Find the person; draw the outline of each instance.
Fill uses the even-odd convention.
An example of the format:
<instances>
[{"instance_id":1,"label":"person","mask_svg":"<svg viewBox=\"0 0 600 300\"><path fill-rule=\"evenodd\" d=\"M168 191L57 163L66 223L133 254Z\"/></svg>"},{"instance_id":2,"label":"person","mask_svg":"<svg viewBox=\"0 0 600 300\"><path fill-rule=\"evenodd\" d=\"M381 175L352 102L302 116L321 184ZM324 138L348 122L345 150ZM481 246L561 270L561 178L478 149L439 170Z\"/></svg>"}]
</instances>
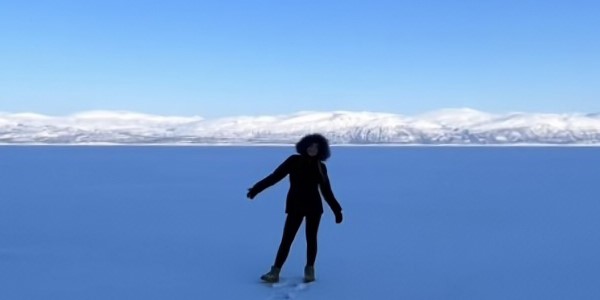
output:
<instances>
[{"instance_id":1,"label":"person","mask_svg":"<svg viewBox=\"0 0 600 300\"><path fill-rule=\"evenodd\" d=\"M297 154L291 155L270 174L248 189L247 197L252 200L261 192L289 175L290 186L287 194L285 211L287 215L281 240L274 263L269 272L261 276L262 281L273 283L278 282L280 272L288 256L292 243L301 224L305 220L307 251L307 259L304 271L304 282L311 282L315 280L315 271L314 266L317 254L317 235L320 222L323 211L323 207L320 190L325 200L335 215L335 221L338 225L343 219L342 208L333 193L328 176L327 168L324 162L330 157L330 150L328 140L320 134L309 134L300 139L295 146Z\"/></svg>"}]
</instances>

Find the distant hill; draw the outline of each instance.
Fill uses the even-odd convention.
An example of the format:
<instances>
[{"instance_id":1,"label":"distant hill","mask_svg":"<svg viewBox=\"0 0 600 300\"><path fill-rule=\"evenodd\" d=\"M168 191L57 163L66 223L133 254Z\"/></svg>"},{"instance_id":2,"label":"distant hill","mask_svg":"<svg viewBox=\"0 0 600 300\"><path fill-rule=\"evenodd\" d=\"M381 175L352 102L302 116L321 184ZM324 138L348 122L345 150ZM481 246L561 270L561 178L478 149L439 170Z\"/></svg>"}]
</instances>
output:
<instances>
[{"instance_id":1,"label":"distant hill","mask_svg":"<svg viewBox=\"0 0 600 300\"><path fill-rule=\"evenodd\" d=\"M529 113L492 114L469 109L446 109L415 116L408 116L386 113L338 111L330 112L300 112L288 115L266 116L244 116L223 118L210 120L199 117L173 117L114 111L94 111L58 117L28 113L14 114L0 113L0 144L83 144L97 143L118 144L287 144L296 142L298 138L307 133L318 132L327 136L333 144L367 144L488 145L527 144L568 145L573 144L600 144L600 114L551 114Z\"/></svg>"}]
</instances>

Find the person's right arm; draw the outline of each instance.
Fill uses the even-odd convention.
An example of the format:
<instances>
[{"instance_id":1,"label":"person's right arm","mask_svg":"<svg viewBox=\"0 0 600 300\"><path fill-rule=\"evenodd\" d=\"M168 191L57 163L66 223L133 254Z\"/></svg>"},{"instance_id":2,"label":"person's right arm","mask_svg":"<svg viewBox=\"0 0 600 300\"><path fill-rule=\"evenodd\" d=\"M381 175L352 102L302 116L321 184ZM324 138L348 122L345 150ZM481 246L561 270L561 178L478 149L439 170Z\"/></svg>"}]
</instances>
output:
<instances>
[{"instance_id":1,"label":"person's right arm","mask_svg":"<svg viewBox=\"0 0 600 300\"><path fill-rule=\"evenodd\" d=\"M261 180L248 190L247 198L252 199L258 194L267 188L275 184L287 176L290 172L291 167L296 156L294 155L289 157L275 169L272 173Z\"/></svg>"}]
</instances>

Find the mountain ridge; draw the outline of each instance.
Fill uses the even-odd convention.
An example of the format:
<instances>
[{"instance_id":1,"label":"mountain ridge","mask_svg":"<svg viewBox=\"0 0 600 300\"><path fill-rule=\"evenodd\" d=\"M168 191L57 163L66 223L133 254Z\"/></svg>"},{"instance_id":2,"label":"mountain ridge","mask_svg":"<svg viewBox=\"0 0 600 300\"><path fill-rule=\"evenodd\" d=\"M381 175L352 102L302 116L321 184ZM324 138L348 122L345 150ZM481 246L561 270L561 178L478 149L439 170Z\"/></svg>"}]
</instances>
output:
<instances>
[{"instance_id":1,"label":"mountain ridge","mask_svg":"<svg viewBox=\"0 0 600 300\"><path fill-rule=\"evenodd\" d=\"M286 144L293 143L304 134L319 132L328 137L333 144L374 144L477 145L538 144L561 145L600 145L600 113L565 113L561 114L516 112L503 114L494 114L466 108L454 109L443 109L413 116L389 113L362 111L302 111L290 114L253 116L243 116L208 119L197 116L187 117L154 115L123 111L87 111L65 116L49 116L33 113L0 113L0 143L7 144L182 144Z\"/></svg>"}]
</instances>

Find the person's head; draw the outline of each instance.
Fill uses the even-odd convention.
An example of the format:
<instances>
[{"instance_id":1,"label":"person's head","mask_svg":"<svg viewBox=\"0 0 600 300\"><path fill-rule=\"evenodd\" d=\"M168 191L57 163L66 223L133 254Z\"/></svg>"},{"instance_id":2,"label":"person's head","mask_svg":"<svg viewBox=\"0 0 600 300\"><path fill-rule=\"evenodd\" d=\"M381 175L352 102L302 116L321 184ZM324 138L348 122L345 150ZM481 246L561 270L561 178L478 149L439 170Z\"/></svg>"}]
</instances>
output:
<instances>
[{"instance_id":1,"label":"person's head","mask_svg":"<svg viewBox=\"0 0 600 300\"><path fill-rule=\"evenodd\" d=\"M327 139L323 136L319 134L310 134L303 137L296 145L296 150L299 154L308 156L316 158L322 161L327 160L330 156L330 152L329 143Z\"/></svg>"}]
</instances>

